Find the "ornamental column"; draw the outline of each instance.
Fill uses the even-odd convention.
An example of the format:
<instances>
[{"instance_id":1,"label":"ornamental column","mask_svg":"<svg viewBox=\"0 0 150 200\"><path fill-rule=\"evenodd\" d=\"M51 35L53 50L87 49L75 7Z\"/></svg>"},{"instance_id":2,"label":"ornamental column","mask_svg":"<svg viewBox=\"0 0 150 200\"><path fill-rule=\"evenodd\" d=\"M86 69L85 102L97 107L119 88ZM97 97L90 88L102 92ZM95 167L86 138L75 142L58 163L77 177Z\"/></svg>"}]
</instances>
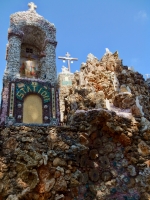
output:
<instances>
[{"instance_id":1,"label":"ornamental column","mask_svg":"<svg viewBox=\"0 0 150 200\"><path fill-rule=\"evenodd\" d=\"M12 79L16 78L20 76L19 74L20 64L20 57L21 45L21 41L23 36L23 32L18 30L9 29L8 32L8 39L9 41L7 47L7 53L6 57L7 63L6 69L4 75L4 79Z\"/></svg>"},{"instance_id":2,"label":"ornamental column","mask_svg":"<svg viewBox=\"0 0 150 200\"><path fill-rule=\"evenodd\" d=\"M57 76L56 69L56 57L55 50L57 43L57 42L47 38L45 41L45 45L44 50L46 56L41 59L41 78L44 79L45 79L49 81L53 84L54 83L56 83Z\"/></svg>"}]
</instances>

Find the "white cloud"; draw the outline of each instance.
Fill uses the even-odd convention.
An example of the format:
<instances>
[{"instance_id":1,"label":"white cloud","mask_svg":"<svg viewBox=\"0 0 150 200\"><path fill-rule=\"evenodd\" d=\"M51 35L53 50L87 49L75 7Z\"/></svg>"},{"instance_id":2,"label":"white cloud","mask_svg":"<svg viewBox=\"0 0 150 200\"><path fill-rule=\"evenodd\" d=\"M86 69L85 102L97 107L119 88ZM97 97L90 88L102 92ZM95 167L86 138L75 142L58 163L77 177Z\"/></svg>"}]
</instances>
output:
<instances>
[{"instance_id":1,"label":"white cloud","mask_svg":"<svg viewBox=\"0 0 150 200\"><path fill-rule=\"evenodd\" d=\"M140 10L135 17L135 20L139 20L143 21L148 20L148 16L145 10Z\"/></svg>"}]
</instances>

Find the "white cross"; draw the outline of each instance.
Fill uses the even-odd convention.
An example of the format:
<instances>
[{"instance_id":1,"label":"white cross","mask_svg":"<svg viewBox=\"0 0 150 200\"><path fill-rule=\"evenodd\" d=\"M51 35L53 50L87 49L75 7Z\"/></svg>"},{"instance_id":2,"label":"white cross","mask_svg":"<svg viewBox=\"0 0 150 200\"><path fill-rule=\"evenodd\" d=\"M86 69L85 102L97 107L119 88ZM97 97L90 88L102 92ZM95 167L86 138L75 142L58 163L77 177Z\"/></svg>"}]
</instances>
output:
<instances>
[{"instance_id":1,"label":"white cross","mask_svg":"<svg viewBox=\"0 0 150 200\"><path fill-rule=\"evenodd\" d=\"M34 11L37 7L37 6L32 2L28 4L29 10L30 10Z\"/></svg>"},{"instance_id":2,"label":"white cross","mask_svg":"<svg viewBox=\"0 0 150 200\"><path fill-rule=\"evenodd\" d=\"M69 59L70 55L67 51L66 56L67 57L68 57Z\"/></svg>"},{"instance_id":3,"label":"white cross","mask_svg":"<svg viewBox=\"0 0 150 200\"><path fill-rule=\"evenodd\" d=\"M62 59L63 61L67 60L68 62L68 70L70 73L70 63L72 63L72 61L77 61L79 59L70 57L71 55L67 52L65 57L60 57L59 55L58 59Z\"/></svg>"}]
</instances>

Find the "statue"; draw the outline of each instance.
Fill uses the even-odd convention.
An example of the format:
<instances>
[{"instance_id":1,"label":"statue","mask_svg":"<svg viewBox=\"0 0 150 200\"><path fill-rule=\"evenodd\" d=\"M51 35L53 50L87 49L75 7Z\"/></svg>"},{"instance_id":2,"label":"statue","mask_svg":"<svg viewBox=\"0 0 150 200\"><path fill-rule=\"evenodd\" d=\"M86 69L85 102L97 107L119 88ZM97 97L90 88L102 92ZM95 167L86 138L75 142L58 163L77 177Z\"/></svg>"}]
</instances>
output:
<instances>
[{"instance_id":1,"label":"statue","mask_svg":"<svg viewBox=\"0 0 150 200\"><path fill-rule=\"evenodd\" d=\"M63 66L62 66L61 70L62 68L62 73L70 73L67 67Z\"/></svg>"}]
</instances>

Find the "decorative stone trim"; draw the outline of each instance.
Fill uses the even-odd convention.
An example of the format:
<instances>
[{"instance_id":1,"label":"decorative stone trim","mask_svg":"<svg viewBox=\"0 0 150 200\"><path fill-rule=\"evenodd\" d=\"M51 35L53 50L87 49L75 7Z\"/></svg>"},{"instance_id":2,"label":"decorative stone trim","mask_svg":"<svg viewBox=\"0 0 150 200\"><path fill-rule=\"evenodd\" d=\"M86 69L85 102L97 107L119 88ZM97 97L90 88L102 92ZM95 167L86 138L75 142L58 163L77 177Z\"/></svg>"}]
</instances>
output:
<instances>
[{"instance_id":1,"label":"decorative stone trim","mask_svg":"<svg viewBox=\"0 0 150 200\"><path fill-rule=\"evenodd\" d=\"M10 126L14 124L15 122L15 118L13 117L6 117L6 123L5 121L6 126Z\"/></svg>"},{"instance_id":2,"label":"decorative stone trim","mask_svg":"<svg viewBox=\"0 0 150 200\"><path fill-rule=\"evenodd\" d=\"M14 111L14 103L15 89L15 83L11 83L10 90L10 96L9 109L9 117L13 117Z\"/></svg>"},{"instance_id":3,"label":"decorative stone trim","mask_svg":"<svg viewBox=\"0 0 150 200\"><path fill-rule=\"evenodd\" d=\"M60 124L60 113L59 100L59 93L60 92L56 91L56 111L57 109L56 117L58 121L58 124Z\"/></svg>"},{"instance_id":4,"label":"decorative stone trim","mask_svg":"<svg viewBox=\"0 0 150 200\"><path fill-rule=\"evenodd\" d=\"M9 28L8 31L8 39L9 41L10 37L15 36L20 37L18 38L22 39L24 35L23 31L22 31L15 29Z\"/></svg>"},{"instance_id":5,"label":"decorative stone trim","mask_svg":"<svg viewBox=\"0 0 150 200\"><path fill-rule=\"evenodd\" d=\"M52 40L48 38L46 40L45 38L44 48L48 43L53 45L55 48L57 45L57 41Z\"/></svg>"},{"instance_id":6,"label":"decorative stone trim","mask_svg":"<svg viewBox=\"0 0 150 200\"><path fill-rule=\"evenodd\" d=\"M56 32L56 28L55 28L54 24L53 24L46 20L40 15L37 12L29 10L27 11L21 12L17 12L11 15L10 17L11 27L14 27L15 29L16 23L19 28L19 29L26 25L37 26L43 30L44 30L47 36L50 36L55 37Z\"/></svg>"},{"instance_id":7,"label":"decorative stone trim","mask_svg":"<svg viewBox=\"0 0 150 200\"><path fill-rule=\"evenodd\" d=\"M3 95L2 111L1 116L1 124L5 124L9 126L15 123L23 124L23 105L25 97L31 94L36 94L40 96L42 100L43 118L43 124L54 125L59 125L59 100L57 88L56 88L46 81L45 82L41 81L34 80L34 81L24 79L17 79L17 80L10 82L8 87L7 90L4 88ZM5 104L4 100L8 101Z\"/></svg>"},{"instance_id":8,"label":"decorative stone trim","mask_svg":"<svg viewBox=\"0 0 150 200\"><path fill-rule=\"evenodd\" d=\"M51 97L50 90L51 86L50 83L46 82L45 83L43 82L33 80L32 82L27 80L17 79L16 84L16 92L15 101L16 99L15 108L15 114L16 122L18 123L22 123L23 110L23 106L24 98L28 95L32 94L36 94L40 96L42 98L43 108L43 123L50 123L51 111ZM17 85L18 83L21 88L21 85L25 85L25 87L20 90ZM47 90L45 89L46 87L47 89ZM46 118L44 117L47 116Z\"/></svg>"},{"instance_id":9,"label":"decorative stone trim","mask_svg":"<svg viewBox=\"0 0 150 200\"><path fill-rule=\"evenodd\" d=\"M55 97L55 89L53 88L51 89L52 95L52 116L55 120L56 116L56 107L55 102L56 104Z\"/></svg>"},{"instance_id":10,"label":"decorative stone trim","mask_svg":"<svg viewBox=\"0 0 150 200\"><path fill-rule=\"evenodd\" d=\"M0 121L0 125L4 124L7 116L8 108L8 102L9 92L9 88L6 86L5 86L2 93L2 105L1 112Z\"/></svg>"}]
</instances>

